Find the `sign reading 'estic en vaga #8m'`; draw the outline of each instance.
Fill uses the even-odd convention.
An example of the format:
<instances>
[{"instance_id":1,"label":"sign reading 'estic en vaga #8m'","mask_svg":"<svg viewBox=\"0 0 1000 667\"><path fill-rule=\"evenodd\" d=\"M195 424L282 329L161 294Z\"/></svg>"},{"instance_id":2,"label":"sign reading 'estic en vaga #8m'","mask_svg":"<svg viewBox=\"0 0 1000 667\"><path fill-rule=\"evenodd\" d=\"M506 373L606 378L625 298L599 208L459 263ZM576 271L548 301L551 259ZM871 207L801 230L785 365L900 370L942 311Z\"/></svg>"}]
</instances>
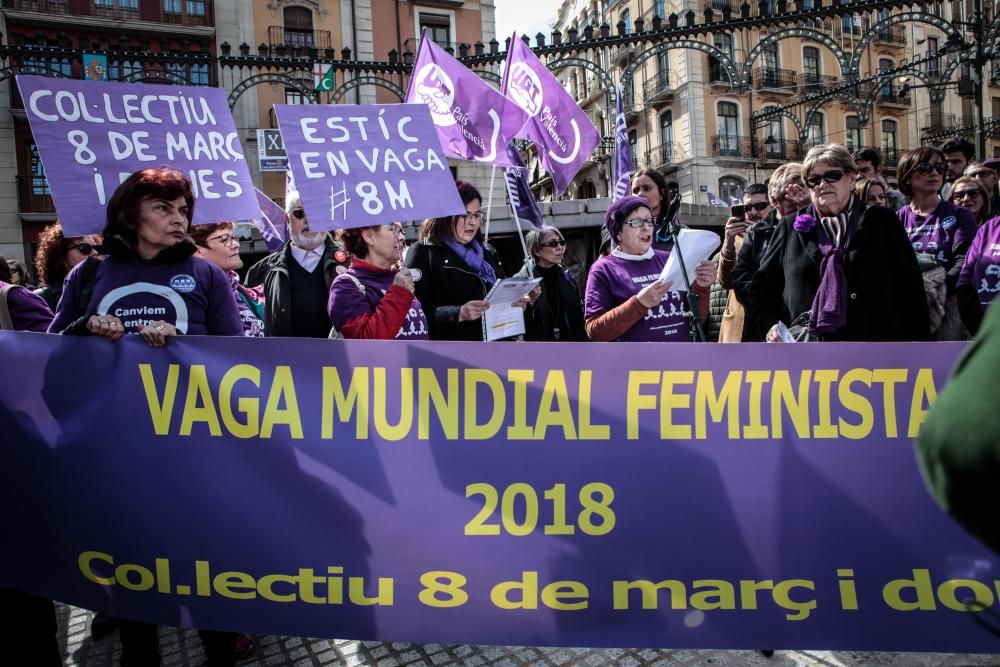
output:
<instances>
[{"instance_id":1,"label":"sign reading 'estic en vaga #8m'","mask_svg":"<svg viewBox=\"0 0 1000 667\"><path fill-rule=\"evenodd\" d=\"M961 347L948 344L818 345L492 344L261 340L180 337L159 351L129 337L119 342L3 332L0 346L8 382L0 383L0 502L0 528L11 548L0 551L0 583L123 617L217 629L406 641L531 645L995 651L995 640L975 619L996 612L999 562L936 507L922 486L911 443Z\"/></svg>"}]
</instances>

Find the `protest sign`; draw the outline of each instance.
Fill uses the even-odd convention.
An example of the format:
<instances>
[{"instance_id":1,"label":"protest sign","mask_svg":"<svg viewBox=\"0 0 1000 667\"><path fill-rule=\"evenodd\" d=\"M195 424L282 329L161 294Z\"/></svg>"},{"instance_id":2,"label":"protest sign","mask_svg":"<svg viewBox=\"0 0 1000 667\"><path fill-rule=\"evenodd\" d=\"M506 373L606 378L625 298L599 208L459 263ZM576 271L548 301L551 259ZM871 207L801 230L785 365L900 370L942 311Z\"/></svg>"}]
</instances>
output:
<instances>
[{"instance_id":1,"label":"protest sign","mask_svg":"<svg viewBox=\"0 0 1000 667\"><path fill-rule=\"evenodd\" d=\"M119 184L136 171L150 167L171 166L188 175L196 198L193 222L199 224L235 219L248 220L260 215L243 152L224 91L217 88L115 83L18 75L17 81L31 129L39 150L60 220L67 237L98 233L104 228L106 204Z\"/></svg>"},{"instance_id":2,"label":"protest sign","mask_svg":"<svg viewBox=\"0 0 1000 667\"><path fill-rule=\"evenodd\" d=\"M429 108L443 148L452 157L489 163L501 166L512 166L505 148L527 121L527 116L521 108L506 98L427 37L425 32L421 39L406 99L407 102L426 104Z\"/></svg>"},{"instance_id":3,"label":"protest sign","mask_svg":"<svg viewBox=\"0 0 1000 667\"><path fill-rule=\"evenodd\" d=\"M923 486L911 443L964 345L936 343L766 345L474 343L180 337L155 350L133 335L120 341L0 331L0 355L13 382L0 382L0 505L0 531L10 548L0 550L0 587L13 587L122 618L244 632L416 642L522 645L996 652L996 637L975 622L997 617L1000 561L939 509Z\"/></svg>"},{"instance_id":4,"label":"protest sign","mask_svg":"<svg viewBox=\"0 0 1000 667\"><path fill-rule=\"evenodd\" d=\"M309 217L310 229L321 230L361 227L465 212L427 106L422 104L389 104L385 105L274 105L295 183Z\"/></svg>"}]
</instances>

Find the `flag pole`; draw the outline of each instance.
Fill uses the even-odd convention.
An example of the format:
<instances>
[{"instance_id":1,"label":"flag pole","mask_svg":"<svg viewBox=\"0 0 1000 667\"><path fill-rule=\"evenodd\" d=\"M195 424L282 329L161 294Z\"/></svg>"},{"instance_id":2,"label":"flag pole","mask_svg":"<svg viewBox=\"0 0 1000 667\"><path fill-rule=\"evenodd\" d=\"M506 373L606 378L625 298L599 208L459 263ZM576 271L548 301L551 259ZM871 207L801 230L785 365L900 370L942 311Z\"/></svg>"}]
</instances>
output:
<instances>
[{"instance_id":1,"label":"flag pole","mask_svg":"<svg viewBox=\"0 0 1000 667\"><path fill-rule=\"evenodd\" d=\"M492 165L490 181L486 206L486 216L484 237L487 243L489 240L489 229L491 217L491 213L496 165Z\"/></svg>"},{"instance_id":2,"label":"flag pole","mask_svg":"<svg viewBox=\"0 0 1000 667\"><path fill-rule=\"evenodd\" d=\"M505 186L511 206L511 211L515 222L516 232L522 246L525 262L531 261L528 251L522 232L521 223L512 199L510 195L510 185L506 175L504 179Z\"/></svg>"}]
</instances>

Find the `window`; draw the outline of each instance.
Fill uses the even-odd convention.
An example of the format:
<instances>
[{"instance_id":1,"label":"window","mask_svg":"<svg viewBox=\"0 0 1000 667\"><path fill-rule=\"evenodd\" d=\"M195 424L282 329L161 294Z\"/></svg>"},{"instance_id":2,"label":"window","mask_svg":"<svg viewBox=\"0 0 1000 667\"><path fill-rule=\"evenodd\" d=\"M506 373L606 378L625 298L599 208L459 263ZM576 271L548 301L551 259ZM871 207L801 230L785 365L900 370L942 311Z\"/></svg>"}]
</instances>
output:
<instances>
[{"instance_id":1,"label":"window","mask_svg":"<svg viewBox=\"0 0 1000 667\"><path fill-rule=\"evenodd\" d=\"M633 170L637 168L637 134L636 130L630 130L628 134L629 152Z\"/></svg>"},{"instance_id":2,"label":"window","mask_svg":"<svg viewBox=\"0 0 1000 667\"><path fill-rule=\"evenodd\" d=\"M202 63L200 64L195 64L190 66L190 70L189 79L191 84L197 86L210 86L208 64L206 63Z\"/></svg>"},{"instance_id":3,"label":"window","mask_svg":"<svg viewBox=\"0 0 1000 667\"><path fill-rule=\"evenodd\" d=\"M896 153L898 145L897 124L895 120L883 120L881 125L882 129L882 147L883 159L886 163L895 162Z\"/></svg>"},{"instance_id":4,"label":"window","mask_svg":"<svg viewBox=\"0 0 1000 667\"><path fill-rule=\"evenodd\" d=\"M48 58L33 56L23 60L23 67L36 69L38 73L48 76L51 73L58 73L68 78L72 76L72 68L68 58L62 58L54 57Z\"/></svg>"},{"instance_id":5,"label":"window","mask_svg":"<svg viewBox=\"0 0 1000 667\"><path fill-rule=\"evenodd\" d=\"M861 126L858 116L850 115L846 117L846 146L849 151L853 153L862 147Z\"/></svg>"},{"instance_id":6,"label":"window","mask_svg":"<svg viewBox=\"0 0 1000 667\"><path fill-rule=\"evenodd\" d=\"M773 72L779 69L779 53L777 43L771 43L763 48L761 61L763 69Z\"/></svg>"},{"instance_id":7,"label":"window","mask_svg":"<svg viewBox=\"0 0 1000 667\"><path fill-rule=\"evenodd\" d=\"M425 28L429 38L442 48L447 48L451 47L451 22L450 15L420 12L419 19L418 32L422 34Z\"/></svg>"},{"instance_id":8,"label":"window","mask_svg":"<svg viewBox=\"0 0 1000 667\"><path fill-rule=\"evenodd\" d=\"M654 10L655 14L662 18L666 18L665 0L655 0L654 5Z\"/></svg>"},{"instance_id":9,"label":"window","mask_svg":"<svg viewBox=\"0 0 1000 667\"><path fill-rule=\"evenodd\" d=\"M309 103L304 94L299 90L292 88L285 88L285 104L291 104L300 105Z\"/></svg>"},{"instance_id":10,"label":"window","mask_svg":"<svg viewBox=\"0 0 1000 667\"><path fill-rule=\"evenodd\" d=\"M714 35L714 46L728 56L731 61L735 61L734 50L734 43L732 33L718 33Z\"/></svg>"},{"instance_id":11,"label":"window","mask_svg":"<svg viewBox=\"0 0 1000 667\"><path fill-rule=\"evenodd\" d=\"M171 14L182 14L182 8L183 0L163 0L163 9L164 13Z\"/></svg>"},{"instance_id":12,"label":"window","mask_svg":"<svg viewBox=\"0 0 1000 667\"><path fill-rule=\"evenodd\" d=\"M736 104L731 102L718 102L718 137L719 155L739 156L739 125L738 108Z\"/></svg>"},{"instance_id":13,"label":"window","mask_svg":"<svg viewBox=\"0 0 1000 667\"><path fill-rule=\"evenodd\" d=\"M670 67L669 50L663 49L657 56L657 68L659 81L665 84L669 82L669 71Z\"/></svg>"},{"instance_id":14,"label":"window","mask_svg":"<svg viewBox=\"0 0 1000 667\"><path fill-rule=\"evenodd\" d=\"M768 158L773 158L783 156L784 141L783 122L781 116L771 116L763 126L764 134L762 138L765 152Z\"/></svg>"},{"instance_id":15,"label":"window","mask_svg":"<svg viewBox=\"0 0 1000 667\"><path fill-rule=\"evenodd\" d=\"M815 47L808 46L803 48L803 68L805 76L805 80L807 84L818 84L820 80L821 69L819 49Z\"/></svg>"},{"instance_id":16,"label":"window","mask_svg":"<svg viewBox=\"0 0 1000 667\"><path fill-rule=\"evenodd\" d=\"M630 12L630 9L625 9L620 16L620 21L625 23L625 29L626 33L631 33L632 31Z\"/></svg>"},{"instance_id":17,"label":"window","mask_svg":"<svg viewBox=\"0 0 1000 667\"><path fill-rule=\"evenodd\" d=\"M935 76L939 74L941 65L940 58L938 55L939 51L938 38L934 37L927 37L927 57L930 59L926 61L926 71L930 74Z\"/></svg>"},{"instance_id":18,"label":"window","mask_svg":"<svg viewBox=\"0 0 1000 667\"><path fill-rule=\"evenodd\" d=\"M719 179L719 195L722 200L728 203L735 201L742 201L743 196L743 192L746 186L746 181L740 177L736 176L725 176Z\"/></svg>"},{"instance_id":19,"label":"window","mask_svg":"<svg viewBox=\"0 0 1000 667\"><path fill-rule=\"evenodd\" d=\"M880 96L890 98L894 96L894 90L891 76L885 76L881 85L880 92ZM895 67L894 63L891 59L883 58L879 58L878 71L881 76L882 75L892 71Z\"/></svg>"},{"instance_id":20,"label":"window","mask_svg":"<svg viewBox=\"0 0 1000 667\"><path fill-rule=\"evenodd\" d=\"M825 123L823 114L820 112L815 112L806 132L806 143L812 145L824 143L825 139Z\"/></svg>"},{"instance_id":21,"label":"window","mask_svg":"<svg viewBox=\"0 0 1000 667\"><path fill-rule=\"evenodd\" d=\"M180 63L166 63L166 70L172 75L185 81L189 80L187 69L185 65Z\"/></svg>"},{"instance_id":22,"label":"window","mask_svg":"<svg viewBox=\"0 0 1000 667\"><path fill-rule=\"evenodd\" d=\"M734 60L734 46L732 34L726 33L718 33L713 36L714 46L729 58L732 63ZM729 78L725 73L717 58L710 56L709 59L710 77L710 81L727 81Z\"/></svg>"},{"instance_id":23,"label":"window","mask_svg":"<svg viewBox=\"0 0 1000 667\"><path fill-rule=\"evenodd\" d=\"M672 110L667 110L659 116L660 134L661 144L665 147L668 153L674 141L674 130L673 125Z\"/></svg>"},{"instance_id":24,"label":"window","mask_svg":"<svg viewBox=\"0 0 1000 667\"><path fill-rule=\"evenodd\" d=\"M36 144L31 142L29 145L30 158L31 190L32 195L49 195L51 194Z\"/></svg>"},{"instance_id":25,"label":"window","mask_svg":"<svg viewBox=\"0 0 1000 667\"><path fill-rule=\"evenodd\" d=\"M890 34L890 27L885 26L881 26L878 30L877 34L879 39L885 40L889 38ZM890 18L890 11L886 8L881 8L877 14L877 22L881 23L881 22Z\"/></svg>"},{"instance_id":26,"label":"window","mask_svg":"<svg viewBox=\"0 0 1000 667\"><path fill-rule=\"evenodd\" d=\"M312 10L302 7L292 6L284 8L283 12L284 26L284 44L289 47L315 47L312 14Z\"/></svg>"},{"instance_id":27,"label":"window","mask_svg":"<svg viewBox=\"0 0 1000 667\"><path fill-rule=\"evenodd\" d=\"M593 182L588 180L583 182L578 186L577 193L577 199L591 199L597 197L596 188Z\"/></svg>"},{"instance_id":28,"label":"window","mask_svg":"<svg viewBox=\"0 0 1000 667\"><path fill-rule=\"evenodd\" d=\"M109 64L108 81L117 81L124 80L130 77L140 74L143 70L142 64L137 61L124 61L112 60Z\"/></svg>"}]
</instances>

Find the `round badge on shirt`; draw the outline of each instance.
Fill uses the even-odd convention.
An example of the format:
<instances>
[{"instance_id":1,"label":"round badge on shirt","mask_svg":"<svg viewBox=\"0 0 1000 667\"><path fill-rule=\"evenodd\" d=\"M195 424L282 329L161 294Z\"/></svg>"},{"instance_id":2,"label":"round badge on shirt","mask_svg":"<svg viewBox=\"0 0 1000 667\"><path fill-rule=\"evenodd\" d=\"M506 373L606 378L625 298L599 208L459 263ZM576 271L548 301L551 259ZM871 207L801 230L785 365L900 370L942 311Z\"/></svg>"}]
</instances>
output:
<instances>
[{"instance_id":1,"label":"round badge on shirt","mask_svg":"<svg viewBox=\"0 0 1000 667\"><path fill-rule=\"evenodd\" d=\"M179 274L172 277L169 284L171 288L180 293L188 293L194 291L197 285L194 277L186 274Z\"/></svg>"},{"instance_id":2,"label":"round badge on shirt","mask_svg":"<svg viewBox=\"0 0 1000 667\"><path fill-rule=\"evenodd\" d=\"M339 263L344 263L347 259L347 253L342 250L337 250L334 255L335 261Z\"/></svg>"}]
</instances>

